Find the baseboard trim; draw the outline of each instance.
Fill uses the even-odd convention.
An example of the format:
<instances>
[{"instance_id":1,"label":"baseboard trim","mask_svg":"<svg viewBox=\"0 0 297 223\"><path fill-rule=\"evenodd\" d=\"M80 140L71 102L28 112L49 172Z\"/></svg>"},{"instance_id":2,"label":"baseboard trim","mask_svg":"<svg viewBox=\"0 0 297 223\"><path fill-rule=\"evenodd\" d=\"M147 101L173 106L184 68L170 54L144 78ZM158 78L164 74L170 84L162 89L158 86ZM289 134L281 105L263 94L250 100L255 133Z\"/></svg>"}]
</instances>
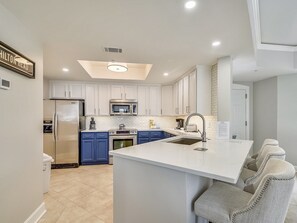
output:
<instances>
[{"instance_id":1,"label":"baseboard trim","mask_svg":"<svg viewBox=\"0 0 297 223\"><path fill-rule=\"evenodd\" d=\"M43 201L40 206L34 211L24 223L37 223L40 218L46 213L45 203Z\"/></svg>"}]
</instances>

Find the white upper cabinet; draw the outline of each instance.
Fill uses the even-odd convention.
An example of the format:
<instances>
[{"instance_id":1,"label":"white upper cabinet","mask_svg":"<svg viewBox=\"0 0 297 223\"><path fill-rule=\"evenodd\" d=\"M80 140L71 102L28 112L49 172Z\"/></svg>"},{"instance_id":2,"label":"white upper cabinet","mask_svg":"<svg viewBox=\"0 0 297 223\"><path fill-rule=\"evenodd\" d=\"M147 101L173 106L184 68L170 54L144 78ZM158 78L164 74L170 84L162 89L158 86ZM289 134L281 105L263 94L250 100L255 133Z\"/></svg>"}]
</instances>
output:
<instances>
[{"instance_id":1,"label":"white upper cabinet","mask_svg":"<svg viewBox=\"0 0 297 223\"><path fill-rule=\"evenodd\" d=\"M161 88L158 86L138 86L138 115L146 115L157 116L161 115Z\"/></svg>"},{"instance_id":2,"label":"white upper cabinet","mask_svg":"<svg viewBox=\"0 0 297 223\"><path fill-rule=\"evenodd\" d=\"M211 67L207 66L199 65L195 68L197 68L197 81L196 79L197 86L196 90L197 94L197 101L196 110L197 112L202 114L203 115L211 115Z\"/></svg>"},{"instance_id":3,"label":"white upper cabinet","mask_svg":"<svg viewBox=\"0 0 297 223\"><path fill-rule=\"evenodd\" d=\"M97 98L98 92L97 85L95 84L86 84L86 89L85 106L85 115L88 116L97 115L98 105L97 103L98 97Z\"/></svg>"},{"instance_id":4,"label":"white upper cabinet","mask_svg":"<svg viewBox=\"0 0 297 223\"><path fill-rule=\"evenodd\" d=\"M196 112L196 104L197 96L196 87L197 83L196 76L196 70L195 70L183 78L183 114L186 115Z\"/></svg>"},{"instance_id":5,"label":"white upper cabinet","mask_svg":"<svg viewBox=\"0 0 297 223\"><path fill-rule=\"evenodd\" d=\"M169 86L162 86L162 101L161 106L162 110L162 115L167 116L175 115L175 113L173 103L174 102L173 97L173 86L171 85L167 85Z\"/></svg>"},{"instance_id":6,"label":"white upper cabinet","mask_svg":"<svg viewBox=\"0 0 297 223\"><path fill-rule=\"evenodd\" d=\"M135 85L111 85L111 99L137 99L137 86Z\"/></svg>"},{"instance_id":7,"label":"white upper cabinet","mask_svg":"<svg viewBox=\"0 0 297 223\"><path fill-rule=\"evenodd\" d=\"M50 98L54 98L61 99L67 98L68 88L68 84L64 82L50 82Z\"/></svg>"},{"instance_id":8,"label":"white upper cabinet","mask_svg":"<svg viewBox=\"0 0 297 223\"><path fill-rule=\"evenodd\" d=\"M148 115L149 99L149 87L145 86L138 86L138 115Z\"/></svg>"},{"instance_id":9,"label":"white upper cabinet","mask_svg":"<svg viewBox=\"0 0 297 223\"><path fill-rule=\"evenodd\" d=\"M193 113L197 112L197 80L196 70L189 75L189 102L188 113Z\"/></svg>"},{"instance_id":10,"label":"white upper cabinet","mask_svg":"<svg viewBox=\"0 0 297 223\"><path fill-rule=\"evenodd\" d=\"M110 85L106 84L98 85L99 100L98 101L98 115L109 115L109 110L110 92Z\"/></svg>"},{"instance_id":11,"label":"white upper cabinet","mask_svg":"<svg viewBox=\"0 0 297 223\"><path fill-rule=\"evenodd\" d=\"M182 109L183 107L182 113L185 114L189 114L189 86L189 76L185 76L182 80L183 86L183 92L182 90L183 94L182 93L183 97L183 104Z\"/></svg>"},{"instance_id":12,"label":"white upper cabinet","mask_svg":"<svg viewBox=\"0 0 297 223\"><path fill-rule=\"evenodd\" d=\"M161 88L158 86L153 86L155 87L150 87L149 94L149 115L157 116L161 115Z\"/></svg>"},{"instance_id":13,"label":"white upper cabinet","mask_svg":"<svg viewBox=\"0 0 297 223\"><path fill-rule=\"evenodd\" d=\"M54 81L50 82L50 98L55 99L84 99L85 97L85 85L80 83L70 83L59 81Z\"/></svg>"},{"instance_id":14,"label":"white upper cabinet","mask_svg":"<svg viewBox=\"0 0 297 223\"><path fill-rule=\"evenodd\" d=\"M173 96L174 114L177 115L182 115L183 113L183 81L182 79L180 80L174 84L173 89Z\"/></svg>"},{"instance_id":15,"label":"white upper cabinet","mask_svg":"<svg viewBox=\"0 0 297 223\"><path fill-rule=\"evenodd\" d=\"M86 88L85 109L85 115L88 116L105 115L109 115L109 102L110 98L109 93L109 85L86 84Z\"/></svg>"}]
</instances>

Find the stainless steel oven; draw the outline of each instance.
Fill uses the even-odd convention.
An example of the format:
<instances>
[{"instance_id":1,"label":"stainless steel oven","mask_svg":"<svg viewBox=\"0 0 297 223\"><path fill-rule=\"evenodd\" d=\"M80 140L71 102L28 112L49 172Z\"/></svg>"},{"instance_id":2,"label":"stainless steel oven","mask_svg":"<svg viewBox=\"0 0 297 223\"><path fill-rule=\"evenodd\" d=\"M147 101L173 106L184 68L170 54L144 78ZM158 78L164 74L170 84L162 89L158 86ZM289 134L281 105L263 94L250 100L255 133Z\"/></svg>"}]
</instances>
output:
<instances>
[{"instance_id":1,"label":"stainless steel oven","mask_svg":"<svg viewBox=\"0 0 297 223\"><path fill-rule=\"evenodd\" d=\"M126 147L132 146L137 144L137 130L135 129L121 129L123 130L117 129L112 129L114 130L109 130L109 151L119 149ZM109 164L113 164L113 159L112 155L109 155Z\"/></svg>"}]
</instances>

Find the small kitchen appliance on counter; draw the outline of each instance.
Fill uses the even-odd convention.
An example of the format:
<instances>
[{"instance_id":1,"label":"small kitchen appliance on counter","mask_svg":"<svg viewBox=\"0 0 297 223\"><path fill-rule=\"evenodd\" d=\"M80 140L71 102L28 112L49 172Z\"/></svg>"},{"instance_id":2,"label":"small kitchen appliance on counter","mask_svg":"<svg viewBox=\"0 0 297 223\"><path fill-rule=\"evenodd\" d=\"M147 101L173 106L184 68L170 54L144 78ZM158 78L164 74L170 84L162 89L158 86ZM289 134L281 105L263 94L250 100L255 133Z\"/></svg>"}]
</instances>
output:
<instances>
[{"instance_id":1,"label":"small kitchen appliance on counter","mask_svg":"<svg viewBox=\"0 0 297 223\"><path fill-rule=\"evenodd\" d=\"M91 130L96 130L96 121L95 123L94 117L91 117L89 128Z\"/></svg>"},{"instance_id":2,"label":"small kitchen appliance on counter","mask_svg":"<svg viewBox=\"0 0 297 223\"><path fill-rule=\"evenodd\" d=\"M184 119L178 118L180 119L176 119L176 126L177 124L176 129L180 129L184 127Z\"/></svg>"}]
</instances>

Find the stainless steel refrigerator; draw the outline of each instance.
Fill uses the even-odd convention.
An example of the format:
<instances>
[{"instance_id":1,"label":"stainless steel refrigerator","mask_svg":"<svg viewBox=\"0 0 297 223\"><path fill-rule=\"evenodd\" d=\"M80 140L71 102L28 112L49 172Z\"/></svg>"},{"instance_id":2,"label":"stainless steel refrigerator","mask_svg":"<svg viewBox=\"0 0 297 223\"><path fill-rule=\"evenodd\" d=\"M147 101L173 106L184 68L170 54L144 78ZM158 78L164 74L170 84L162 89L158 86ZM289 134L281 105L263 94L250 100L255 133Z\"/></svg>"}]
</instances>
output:
<instances>
[{"instance_id":1,"label":"stainless steel refrigerator","mask_svg":"<svg viewBox=\"0 0 297 223\"><path fill-rule=\"evenodd\" d=\"M65 100L44 100L44 112L43 135L43 152L53 157L54 161L53 166L54 168L61 167L77 167L79 162L79 131L84 128L84 105L83 101Z\"/></svg>"}]
</instances>

